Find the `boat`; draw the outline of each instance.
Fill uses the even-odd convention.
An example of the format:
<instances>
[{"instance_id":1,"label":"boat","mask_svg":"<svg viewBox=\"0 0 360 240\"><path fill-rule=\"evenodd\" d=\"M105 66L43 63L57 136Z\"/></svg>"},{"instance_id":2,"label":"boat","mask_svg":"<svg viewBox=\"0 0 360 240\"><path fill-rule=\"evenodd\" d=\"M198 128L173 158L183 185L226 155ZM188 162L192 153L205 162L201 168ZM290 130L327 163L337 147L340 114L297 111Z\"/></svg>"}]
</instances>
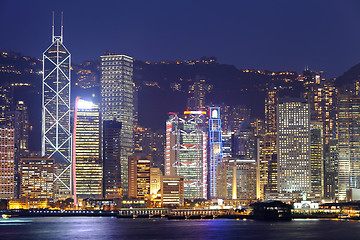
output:
<instances>
[{"instance_id":1,"label":"boat","mask_svg":"<svg viewBox=\"0 0 360 240\"><path fill-rule=\"evenodd\" d=\"M8 219L12 217L10 216L12 215L2 214L2 218L4 219Z\"/></svg>"}]
</instances>

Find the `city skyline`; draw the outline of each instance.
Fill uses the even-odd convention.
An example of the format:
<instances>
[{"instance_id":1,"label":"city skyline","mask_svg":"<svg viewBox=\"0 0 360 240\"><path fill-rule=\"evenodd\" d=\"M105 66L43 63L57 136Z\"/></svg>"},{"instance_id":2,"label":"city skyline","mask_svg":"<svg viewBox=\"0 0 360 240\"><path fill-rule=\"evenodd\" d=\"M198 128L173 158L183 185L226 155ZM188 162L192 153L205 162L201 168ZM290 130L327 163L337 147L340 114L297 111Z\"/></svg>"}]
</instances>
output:
<instances>
[{"instance_id":1,"label":"city skyline","mask_svg":"<svg viewBox=\"0 0 360 240\"><path fill-rule=\"evenodd\" d=\"M141 60L192 59L207 55L217 56L222 63L232 64L241 69L247 68L276 71L285 70L294 70L299 72L306 66L326 72L328 78L337 77L352 66L360 62L357 44L360 38L360 34L354 31L360 20L355 11L360 8L360 3L353 1L338 2L334 1L299 1L288 3L283 1L271 2L266 1L242 2L233 1L220 5L213 1L170 3L163 1L150 4L145 2L117 3L99 5L87 2L85 11L81 2L59 5L49 2L25 2L19 6L14 2L0 2L0 30L8 37L0 39L0 46L32 56L40 57L39 52L48 44L52 11L58 12L64 11L65 37L75 62L98 58L105 50L120 52ZM29 36L26 42L21 43L21 38L17 37L19 33ZM60 19L58 14L55 19L58 24ZM17 21L8 21L14 17ZM97 18L91 17L96 13Z\"/></svg>"},{"instance_id":2,"label":"city skyline","mask_svg":"<svg viewBox=\"0 0 360 240\"><path fill-rule=\"evenodd\" d=\"M73 49L79 56L82 47L90 51L107 46L106 40L118 31L111 25L126 16L121 10L114 23L110 12L104 17L98 16L99 21L109 22L102 28L108 32L98 38L96 30L92 31L97 48L87 46L68 48L68 44L76 46L78 32L72 32L72 24L63 24L63 12L52 12L51 44L43 53L43 60L7 50L0 50L0 143L2 150L0 154L0 203L6 202L5 211L22 210L31 215L32 208L66 211L74 210L71 214L85 213L89 210L104 211L111 215L118 211L117 217L160 216L167 215L169 219L233 217L268 218L266 211L271 211L271 219L289 219L307 214L320 217L326 214L360 220L360 64L341 79L333 79L322 70L306 66L303 71L270 71L240 68L224 64L212 55L182 60L155 61L162 51L148 61L136 60L131 43L125 43L122 49L110 49L97 55L94 60L72 64ZM293 58L282 57L280 61L290 65L299 60L295 52L307 45L293 49ZM41 143L41 153L36 148L34 142ZM70 29L69 34L63 34L68 25ZM121 41L132 36L123 34ZM330 62L318 59L324 66ZM359 209L348 209L356 203ZM175 51L166 54L176 57ZM212 18L202 23L211 24ZM309 57L316 52L308 50ZM221 46L215 49L226 52ZM246 64L253 64L250 57ZM42 135L39 140L33 135ZM60 24L55 20L61 16ZM282 48L287 45L280 41ZM265 59L258 57L260 63Z\"/></svg>"}]
</instances>

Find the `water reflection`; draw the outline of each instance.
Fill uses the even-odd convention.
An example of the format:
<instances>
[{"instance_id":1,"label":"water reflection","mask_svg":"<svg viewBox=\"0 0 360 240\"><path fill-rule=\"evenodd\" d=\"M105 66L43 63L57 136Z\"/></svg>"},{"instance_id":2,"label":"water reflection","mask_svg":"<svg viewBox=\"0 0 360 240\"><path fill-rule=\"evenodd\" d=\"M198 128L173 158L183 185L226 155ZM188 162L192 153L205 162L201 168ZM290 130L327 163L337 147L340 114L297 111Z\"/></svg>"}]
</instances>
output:
<instances>
[{"instance_id":1,"label":"water reflection","mask_svg":"<svg viewBox=\"0 0 360 240\"><path fill-rule=\"evenodd\" d=\"M356 239L360 232L360 224L356 221L349 222L343 221L304 219L285 222L272 222L248 220L185 220L171 221L164 219L121 219L106 217L40 217L38 218L20 218L4 219L0 220L0 227L1 239L64 239L68 240L73 239L177 239L194 239L198 240L205 239L273 239L279 240L284 239Z\"/></svg>"}]
</instances>

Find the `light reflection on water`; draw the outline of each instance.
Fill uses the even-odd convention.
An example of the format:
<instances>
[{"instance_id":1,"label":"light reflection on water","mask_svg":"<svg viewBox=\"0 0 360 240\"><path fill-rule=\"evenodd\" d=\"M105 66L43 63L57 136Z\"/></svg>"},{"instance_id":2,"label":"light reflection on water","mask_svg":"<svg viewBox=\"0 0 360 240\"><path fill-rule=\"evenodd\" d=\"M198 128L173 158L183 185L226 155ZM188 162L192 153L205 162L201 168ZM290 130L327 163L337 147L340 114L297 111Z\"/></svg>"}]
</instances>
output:
<instances>
[{"instance_id":1,"label":"light reflection on water","mask_svg":"<svg viewBox=\"0 0 360 240\"><path fill-rule=\"evenodd\" d=\"M294 239L360 239L360 222L356 221L342 221L311 219L300 219L284 222L272 222L248 220L247 221L239 220L182 220L150 219L119 219L111 217L40 217L36 218L18 218L4 219L0 220L0 239L64 239L68 240L75 239L169 239L194 239L198 240L205 239L259 239L263 240L270 239L283 240Z\"/></svg>"}]
</instances>

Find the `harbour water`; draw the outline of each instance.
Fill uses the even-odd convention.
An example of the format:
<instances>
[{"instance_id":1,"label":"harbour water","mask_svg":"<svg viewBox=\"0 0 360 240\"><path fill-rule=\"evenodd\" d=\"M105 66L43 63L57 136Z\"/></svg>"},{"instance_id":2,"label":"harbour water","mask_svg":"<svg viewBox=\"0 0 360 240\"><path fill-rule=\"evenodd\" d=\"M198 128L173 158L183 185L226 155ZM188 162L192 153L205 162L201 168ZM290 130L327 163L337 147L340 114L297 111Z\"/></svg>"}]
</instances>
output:
<instances>
[{"instance_id":1,"label":"harbour water","mask_svg":"<svg viewBox=\"0 0 360 240\"><path fill-rule=\"evenodd\" d=\"M194 239L198 240L205 239L259 239L263 240L270 239L278 240L309 239L334 239L339 240L360 239L360 221L305 219L298 219L290 221L267 221L216 219L214 220L178 220L156 219L118 219L114 217L36 217L34 218L13 218L0 220L0 239L64 239L68 240L77 239L169 239Z\"/></svg>"}]
</instances>

